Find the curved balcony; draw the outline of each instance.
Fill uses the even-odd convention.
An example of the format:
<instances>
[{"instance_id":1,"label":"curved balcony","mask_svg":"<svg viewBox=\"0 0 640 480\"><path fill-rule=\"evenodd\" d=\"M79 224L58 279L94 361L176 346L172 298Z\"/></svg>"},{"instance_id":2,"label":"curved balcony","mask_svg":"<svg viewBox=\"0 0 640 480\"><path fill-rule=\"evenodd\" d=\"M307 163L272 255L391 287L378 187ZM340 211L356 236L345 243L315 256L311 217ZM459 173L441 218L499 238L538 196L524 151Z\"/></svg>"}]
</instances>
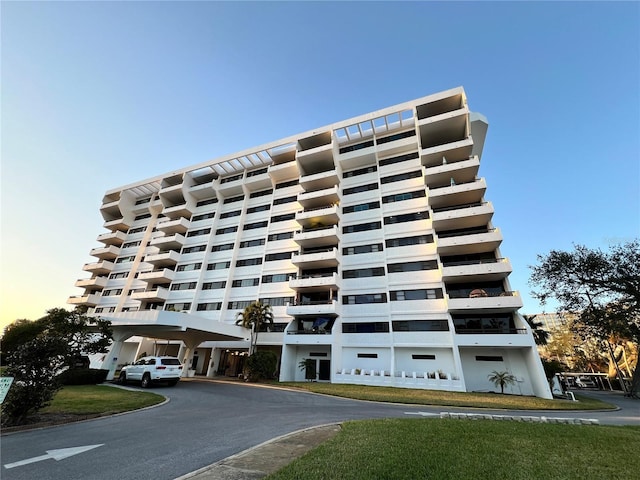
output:
<instances>
[{"instance_id":1,"label":"curved balcony","mask_svg":"<svg viewBox=\"0 0 640 480\"><path fill-rule=\"evenodd\" d=\"M331 288L336 289L338 285L338 278L337 273L333 272L334 273L320 274L316 274L300 276L296 278L291 278L289 281L289 287L294 290L298 291L303 290L321 290L324 288Z\"/></svg>"},{"instance_id":2,"label":"curved balcony","mask_svg":"<svg viewBox=\"0 0 640 480\"><path fill-rule=\"evenodd\" d=\"M307 229L295 232L293 239L299 245L304 248L320 247L322 246L337 245L338 241L338 225L330 225Z\"/></svg>"},{"instance_id":3,"label":"curved balcony","mask_svg":"<svg viewBox=\"0 0 640 480\"><path fill-rule=\"evenodd\" d=\"M459 179L460 183L470 181L476 178L480 164L479 157L475 156L464 160L457 161L449 160L445 157L440 159L440 164L422 167L426 186L441 185L449 182L451 177Z\"/></svg>"},{"instance_id":4,"label":"curved balcony","mask_svg":"<svg viewBox=\"0 0 640 480\"><path fill-rule=\"evenodd\" d=\"M180 258L180 254L175 251L170 251L154 254L149 254L144 258L144 262L149 263L157 267L169 266L177 264Z\"/></svg>"},{"instance_id":5,"label":"curved balcony","mask_svg":"<svg viewBox=\"0 0 640 480\"><path fill-rule=\"evenodd\" d=\"M121 246L126 238L126 234L121 231L114 231L101 234L97 237L97 241L98 241L106 245L110 245Z\"/></svg>"},{"instance_id":6,"label":"curved balcony","mask_svg":"<svg viewBox=\"0 0 640 480\"><path fill-rule=\"evenodd\" d=\"M297 199L301 206L306 209L340 202L340 198L338 186L336 185L332 187L308 192L300 192Z\"/></svg>"},{"instance_id":7,"label":"curved balcony","mask_svg":"<svg viewBox=\"0 0 640 480\"><path fill-rule=\"evenodd\" d=\"M130 297L135 300L148 301L166 301L169 295L169 289L162 287L140 292L134 292Z\"/></svg>"},{"instance_id":8,"label":"curved balcony","mask_svg":"<svg viewBox=\"0 0 640 480\"><path fill-rule=\"evenodd\" d=\"M161 250L165 250L180 249L184 245L185 239L183 235L176 233L176 234L159 237L152 239L149 246L154 246L160 248Z\"/></svg>"},{"instance_id":9,"label":"curved balcony","mask_svg":"<svg viewBox=\"0 0 640 480\"><path fill-rule=\"evenodd\" d=\"M87 263L83 266L83 270L91 273L95 275L104 275L109 273L113 270L114 266L114 262L103 260L105 261Z\"/></svg>"},{"instance_id":10,"label":"curved balcony","mask_svg":"<svg viewBox=\"0 0 640 480\"><path fill-rule=\"evenodd\" d=\"M476 260L457 262L450 264L444 264L442 268L442 280L450 282L457 282L478 280L485 281L495 281L504 279L511 273L512 269L511 265L508 259L504 258L498 259Z\"/></svg>"},{"instance_id":11,"label":"curved balcony","mask_svg":"<svg viewBox=\"0 0 640 480\"><path fill-rule=\"evenodd\" d=\"M108 281L108 276L96 276L91 278L85 279L78 279L75 283L75 287L85 288L86 291L90 291L99 290L103 289L106 285Z\"/></svg>"},{"instance_id":12,"label":"curved balcony","mask_svg":"<svg viewBox=\"0 0 640 480\"><path fill-rule=\"evenodd\" d=\"M491 221L494 211L493 205L489 202L482 202L478 203L458 205L433 209L432 222L433 227L436 231L447 230L462 229L486 225Z\"/></svg>"},{"instance_id":13,"label":"curved balcony","mask_svg":"<svg viewBox=\"0 0 640 480\"><path fill-rule=\"evenodd\" d=\"M146 272L138 274L138 280L145 281L150 285L157 284L163 284L172 282L175 277L175 270L164 268L159 270L155 270L151 272Z\"/></svg>"},{"instance_id":14,"label":"curved balcony","mask_svg":"<svg viewBox=\"0 0 640 480\"><path fill-rule=\"evenodd\" d=\"M86 294L84 295L72 296L68 298L67 303L73 305L79 305L94 306L98 304L100 300L100 295L96 294Z\"/></svg>"},{"instance_id":15,"label":"curved balcony","mask_svg":"<svg viewBox=\"0 0 640 480\"><path fill-rule=\"evenodd\" d=\"M292 316L317 315L331 315L335 316L337 313L337 304L336 300L317 300L319 301L301 302L292 304L288 304L286 310L286 314Z\"/></svg>"},{"instance_id":16,"label":"curved balcony","mask_svg":"<svg viewBox=\"0 0 640 480\"><path fill-rule=\"evenodd\" d=\"M303 210L296 213L296 221L304 228L309 228L314 225L323 224L328 225L337 224L339 220L338 210L338 206L334 204L329 204Z\"/></svg>"},{"instance_id":17,"label":"curved balcony","mask_svg":"<svg viewBox=\"0 0 640 480\"><path fill-rule=\"evenodd\" d=\"M102 260L112 260L118 257L120 250L120 246L108 245L110 246L93 248L90 252L90 256L91 255L98 258Z\"/></svg>"},{"instance_id":18,"label":"curved balcony","mask_svg":"<svg viewBox=\"0 0 640 480\"><path fill-rule=\"evenodd\" d=\"M509 312L517 310L523 306L522 300L517 291L509 292L491 293L480 289L476 289L467 297L457 298L448 293L447 298L447 305L450 313L476 312L491 313Z\"/></svg>"},{"instance_id":19,"label":"curved balcony","mask_svg":"<svg viewBox=\"0 0 640 480\"><path fill-rule=\"evenodd\" d=\"M469 254L487 252L493 251L498 248L502 240L502 236L498 229L490 229L483 232L472 233L466 234L441 236L438 233L437 246L437 250L440 255L446 255Z\"/></svg>"},{"instance_id":20,"label":"curved balcony","mask_svg":"<svg viewBox=\"0 0 640 480\"><path fill-rule=\"evenodd\" d=\"M321 268L326 268L337 267L339 264L338 251L336 247L332 247L328 248L313 249L310 251L304 251L300 253L295 253L292 257L291 262L300 269Z\"/></svg>"},{"instance_id":21,"label":"curved balcony","mask_svg":"<svg viewBox=\"0 0 640 480\"><path fill-rule=\"evenodd\" d=\"M174 220L165 220L157 223L156 230L163 232L167 235L178 233L183 234L187 232L190 226L191 221L186 218L182 217Z\"/></svg>"}]
</instances>

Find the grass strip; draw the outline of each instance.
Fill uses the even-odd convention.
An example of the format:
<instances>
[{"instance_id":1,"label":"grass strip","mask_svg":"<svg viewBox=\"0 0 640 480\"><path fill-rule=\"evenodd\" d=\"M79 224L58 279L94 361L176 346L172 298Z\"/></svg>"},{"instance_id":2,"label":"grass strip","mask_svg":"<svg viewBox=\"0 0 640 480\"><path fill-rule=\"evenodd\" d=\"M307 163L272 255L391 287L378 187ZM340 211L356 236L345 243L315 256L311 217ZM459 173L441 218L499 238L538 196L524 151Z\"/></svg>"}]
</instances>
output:
<instances>
[{"instance_id":1,"label":"grass strip","mask_svg":"<svg viewBox=\"0 0 640 480\"><path fill-rule=\"evenodd\" d=\"M277 385L330 395L348 398L364 400L397 403L427 405L491 408L499 409L534 410L597 410L616 409L613 405L582 395L576 394L577 402L566 400L551 400L535 397L486 393L456 392L415 389L411 389L343 384L334 384L315 382L282 382Z\"/></svg>"},{"instance_id":2,"label":"grass strip","mask_svg":"<svg viewBox=\"0 0 640 480\"><path fill-rule=\"evenodd\" d=\"M386 419L346 422L338 435L267 478L271 480L358 479L457 479L605 479L610 480L636 478L640 467L640 457L637 453L637 447L640 443L640 427L589 426L486 421L481 420L415 419Z\"/></svg>"},{"instance_id":3,"label":"grass strip","mask_svg":"<svg viewBox=\"0 0 640 480\"><path fill-rule=\"evenodd\" d=\"M38 413L49 414L70 414L81 415L98 414L105 415L123 412L137 409L157 404L164 401L165 397L149 392L143 392L127 390L108 386L94 385L79 385L77 386L66 386L57 392L51 404L43 409Z\"/></svg>"}]
</instances>

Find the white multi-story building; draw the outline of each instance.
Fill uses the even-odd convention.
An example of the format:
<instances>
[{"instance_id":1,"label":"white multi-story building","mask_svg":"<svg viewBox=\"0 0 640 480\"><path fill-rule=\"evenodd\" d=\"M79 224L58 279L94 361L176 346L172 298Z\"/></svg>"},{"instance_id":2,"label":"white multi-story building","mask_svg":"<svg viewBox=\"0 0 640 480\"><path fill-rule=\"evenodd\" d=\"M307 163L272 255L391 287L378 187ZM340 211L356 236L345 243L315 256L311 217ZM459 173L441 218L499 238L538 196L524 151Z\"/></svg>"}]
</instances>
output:
<instances>
[{"instance_id":1,"label":"white multi-story building","mask_svg":"<svg viewBox=\"0 0 640 480\"><path fill-rule=\"evenodd\" d=\"M71 304L88 306L88 312L111 320L115 328L115 344L104 363L112 370L144 353L179 354L196 375L237 375L249 345L249 332L235 325L237 314L256 299L273 306L275 327L258 335L259 349L273 349L279 356L281 381L305 380L299 363L310 358L316 365L318 381L463 391L488 391L496 388L487 378L492 371L510 371L517 379L510 393L551 397L530 330L518 313L522 299L509 286L510 263L498 251L503 236L492 223L493 205L485 199L486 182L478 174L487 124L483 116L469 111L464 89L455 88L210 161L108 191L100 209L107 232L97 236L103 246L90 251L97 260L83 267L92 277L76 282L85 294L68 299Z\"/></svg>"}]
</instances>

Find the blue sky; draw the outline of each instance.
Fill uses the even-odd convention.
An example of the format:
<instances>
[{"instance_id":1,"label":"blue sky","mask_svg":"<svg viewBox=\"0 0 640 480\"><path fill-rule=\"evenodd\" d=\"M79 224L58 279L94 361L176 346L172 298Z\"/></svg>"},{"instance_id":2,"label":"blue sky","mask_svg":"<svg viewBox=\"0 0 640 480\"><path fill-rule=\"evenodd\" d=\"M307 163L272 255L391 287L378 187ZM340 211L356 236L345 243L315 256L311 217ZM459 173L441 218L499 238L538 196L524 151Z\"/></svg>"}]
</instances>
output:
<instances>
[{"instance_id":1,"label":"blue sky","mask_svg":"<svg viewBox=\"0 0 640 480\"><path fill-rule=\"evenodd\" d=\"M0 328L18 318L38 319L49 308L66 305L67 297L83 292L73 286L76 279L89 276L81 270L104 227L98 210L106 190L460 85L465 88L471 109L485 115L490 123L480 174L488 180L487 199L495 205L494 224L503 231L502 254L512 260L511 284L523 297L525 314L542 310L529 295L529 266L550 249L571 249L573 242L599 248L640 236L640 4L636 2L469 2L343 2L339 3L249 2L2 2L1 9L1 310Z\"/></svg>"}]
</instances>

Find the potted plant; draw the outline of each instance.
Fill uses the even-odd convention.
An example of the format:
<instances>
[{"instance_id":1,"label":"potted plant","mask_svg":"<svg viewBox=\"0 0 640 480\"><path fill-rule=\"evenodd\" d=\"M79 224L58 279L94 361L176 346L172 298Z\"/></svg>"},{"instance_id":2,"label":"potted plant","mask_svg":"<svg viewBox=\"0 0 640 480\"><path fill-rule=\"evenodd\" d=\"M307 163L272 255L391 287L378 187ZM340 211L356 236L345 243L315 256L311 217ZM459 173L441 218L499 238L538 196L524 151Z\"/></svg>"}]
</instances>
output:
<instances>
[{"instance_id":1,"label":"potted plant","mask_svg":"<svg viewBox=\"0 0 640 480\"><path fill-rule=\"evenodd\" d=\"M305 372L305 379L309 381L316 381L316 363L315 359L308 358L310 359L304 359L298 363L300 370Z\"/></svg>"}]
</instances>

